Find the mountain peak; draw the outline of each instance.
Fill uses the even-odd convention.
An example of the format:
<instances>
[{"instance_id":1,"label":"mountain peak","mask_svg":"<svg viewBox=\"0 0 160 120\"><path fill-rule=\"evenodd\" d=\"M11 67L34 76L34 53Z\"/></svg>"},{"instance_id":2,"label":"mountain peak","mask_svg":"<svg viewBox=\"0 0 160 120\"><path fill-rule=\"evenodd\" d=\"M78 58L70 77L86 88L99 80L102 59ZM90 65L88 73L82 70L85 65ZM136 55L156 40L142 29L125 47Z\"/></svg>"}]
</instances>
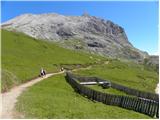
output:
<instances>
[{"instance_id":1,"label":"mountain peak","mask_svg":"<svg viewBox=\"0 0 160 120\"><path fill-rule=\"evenodd\" d=\"M89 13L85 11L82 15L82 16L86 17L90 17Z\"/></svg>"},{"instance_id":2,"label":"mountain peak","mask_svg":"<svg viewBox=\"0 0 160 120\"><path fill-rule=\"evenodd\" d=\"M126 34L124 29L120 26L116 24L111 21L98 18L94 16L90 16L86 11L82 16L66 16L54 13L38 14L25 14L17 17L8 21L3 24L2 23L2 28L22 32L28 35L38 39L42 39L56 41L63 43L64 41L71 40L75 43L74 40L80 40L81 47L77 48L83 48L86 51L88 51L92 53L97 53L99 54L117 58L138 59L142 60L145 56L149 56L146 53L139 50L133 47L133 45L129 42ZM69 46L64 46L70 48L77 49L76 44L72 44Z\"/></svg>"}]
</instances>

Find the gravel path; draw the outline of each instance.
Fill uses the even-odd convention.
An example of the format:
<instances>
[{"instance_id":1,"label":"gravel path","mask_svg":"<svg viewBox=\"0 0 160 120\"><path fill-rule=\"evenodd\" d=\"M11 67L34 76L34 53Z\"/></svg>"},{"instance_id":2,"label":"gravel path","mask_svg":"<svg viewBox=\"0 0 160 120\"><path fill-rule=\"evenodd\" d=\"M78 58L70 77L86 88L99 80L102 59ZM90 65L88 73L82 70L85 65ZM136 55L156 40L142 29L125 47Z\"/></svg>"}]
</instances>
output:
<instances>
[{"instance_id":1,"label":"gravel path","mask_svg":"<svg viewBox=\"0 0 160 120\"><path fill-rule=\"evenodd\" d=\"M20 85L13 88L9 91L1 94L2 104L1 102L2 106L1 104L2 107L1 112L1 116L0 118L6 118L10 119L15 117L13 117L14 115L14 108L16 101L17 103L17 98L25 89L26 91L26 88L33 85L38 82L43 80L54 75L61 74L65 72L63 70L62 72L52 73L45 75L47 76L37 78L30 81L26 83Z\"/></svg>"},{"instance_id":2,"label":"gravel path","mask_svg":"<svg viewBox=\"0 0 160 120\"><path fill-rule=\"evenodd\" d=\"M26 90L26 88L31 86L45 79L54 75L61 74L65 72L66 71L61 71L61 72L46 74L46 76L37 78L36 79L32 79L32 80L28 82L12 88L11 90L4 93L1 93L0 100L1 101L3 101L0 104L1 108L0 111L1 115L0 113L0 118L4 119L8 119L15 118L13 117L17 114L14 110L15 105L17 101L18 95L19 97L21 93L25 90ZM78 68L70 71L75 71L89 69L93 66L90 65L90 66L83 68Z\"/></svg>"},{"instance_id":3,"label":"gravel path","mask_svg":"<svg viewBox=\"0 0 160 120\"><path fill-rule=\"evenodd\" d=\"M159 93L159 83L158 83L156 88L155 91L158 95Z\"/></svg>"}]
</instances>

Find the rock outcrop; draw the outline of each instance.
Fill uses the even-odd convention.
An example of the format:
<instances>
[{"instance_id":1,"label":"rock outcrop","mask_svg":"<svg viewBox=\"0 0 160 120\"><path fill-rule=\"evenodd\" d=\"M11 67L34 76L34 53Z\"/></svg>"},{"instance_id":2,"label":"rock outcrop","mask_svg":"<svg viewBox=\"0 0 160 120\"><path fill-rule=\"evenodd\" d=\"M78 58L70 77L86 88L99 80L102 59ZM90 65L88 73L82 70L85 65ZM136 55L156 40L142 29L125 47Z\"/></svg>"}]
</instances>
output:
<instances>
[{"instance_id":1,"label":"rock outcrop","mask_svg":"<svg viewBox=\"0 0 160 120\"><path fill-rule=\"evenodd\" d=\"M60 43L64 45L65 47L73 49L82 49L86 51L116 58L121 58L134 60L138 61L142 61L144 58L149 57L147 53L137 49L129 42L126 34L124 29L120 26L116 24L115 24L111 21L102 19L92 16L85 14L81 16L67 16L56 14L51 14L25 14L17 17L6 22L2 24L2 28L10 30L13 30L24 33L35 38L59 42ZM69 41L70 44L65 45ZM77 45L76 45L75 41L78 41Z\"/></svg>"}]
</instances>

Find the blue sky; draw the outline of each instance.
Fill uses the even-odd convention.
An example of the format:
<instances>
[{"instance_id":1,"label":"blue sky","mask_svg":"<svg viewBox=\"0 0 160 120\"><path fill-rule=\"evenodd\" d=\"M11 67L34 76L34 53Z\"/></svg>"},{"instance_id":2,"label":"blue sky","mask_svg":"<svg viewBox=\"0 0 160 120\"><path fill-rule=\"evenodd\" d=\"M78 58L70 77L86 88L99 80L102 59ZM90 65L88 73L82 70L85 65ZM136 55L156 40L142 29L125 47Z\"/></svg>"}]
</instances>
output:
<instances>
[{"instance_id":1,"label":"blue sky","mask_svg":"<svg viewBox=\"0 0 160 120\"><path fill-rule=\"evenodd\" d=\"M7 1L3 1L1 4L1 21L4 22L21 14L28 13L38 14L41 13L57 13L65 15L74 15L78 16L83 14L84 11L88 12L91 15L99 17L108 20L110 20L119 25L123 27L125 30L129 40L135 47L141 50L147 51L150 54L158 54L158 2L154 1L150 1L146 2L145 1L137 2L120 2L116 1L108 2L100 2L96 1L92 2L86 2L82 1L76 2L59 2L53 1L47 2L34 2L36 1L29 2Z\"/></svg>"}]
</instances>

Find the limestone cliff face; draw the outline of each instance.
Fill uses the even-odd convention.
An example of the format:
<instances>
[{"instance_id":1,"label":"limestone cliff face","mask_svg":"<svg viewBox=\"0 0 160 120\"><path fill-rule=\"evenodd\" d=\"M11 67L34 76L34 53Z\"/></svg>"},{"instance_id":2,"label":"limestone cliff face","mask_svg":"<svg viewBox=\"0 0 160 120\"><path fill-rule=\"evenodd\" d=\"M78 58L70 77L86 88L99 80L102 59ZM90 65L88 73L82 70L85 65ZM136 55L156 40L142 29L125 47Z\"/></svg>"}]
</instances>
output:
<instances>
[{"instance_id":1,"label":"limestone cliff face","mask_svg":"<svg viewBox=\"0 0 160 120\"><path fill-rule=\"evenodd\" d=\"M120 26L108 20L101 19L96 17L85 14L81 16L67 16L56 14L41 14L37 15L33 14L24 14L8 21L2 24L2 28L10 30L13 30L24 33L35 38L59 42L59 43L63 44L63 46L73 49L80 49L93 53L95 53L116 58L121 58L130 59L134 60L139 61L143 60L146 57L148 57L148 54L135 48L128 40L127 36L124 29Z\"/></svg>"}]
</instances>

